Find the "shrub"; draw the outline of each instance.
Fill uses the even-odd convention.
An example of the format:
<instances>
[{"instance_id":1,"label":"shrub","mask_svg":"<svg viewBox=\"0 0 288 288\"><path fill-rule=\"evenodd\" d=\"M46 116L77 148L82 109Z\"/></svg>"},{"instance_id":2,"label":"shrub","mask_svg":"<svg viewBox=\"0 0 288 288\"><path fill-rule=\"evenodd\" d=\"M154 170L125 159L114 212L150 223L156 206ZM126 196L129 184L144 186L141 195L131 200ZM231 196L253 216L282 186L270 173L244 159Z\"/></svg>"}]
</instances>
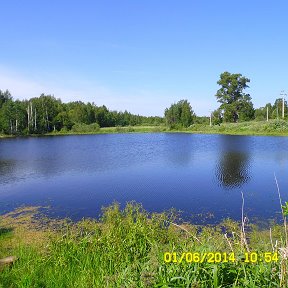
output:
<instances>
[{"instance_id":1,"label":"shrub","mask_svg":"<svg viewBox=\"0 0 288 288\"><path fill-rule=\"evenodd\" d=\"M71 130L73 132L80 133L84 132L85 133L89 133L96 132L100 130L100 127L98 123L93 123L89 125L81 123L77 123L75 124L74 124Z\"/></svg>"}]
</instances>

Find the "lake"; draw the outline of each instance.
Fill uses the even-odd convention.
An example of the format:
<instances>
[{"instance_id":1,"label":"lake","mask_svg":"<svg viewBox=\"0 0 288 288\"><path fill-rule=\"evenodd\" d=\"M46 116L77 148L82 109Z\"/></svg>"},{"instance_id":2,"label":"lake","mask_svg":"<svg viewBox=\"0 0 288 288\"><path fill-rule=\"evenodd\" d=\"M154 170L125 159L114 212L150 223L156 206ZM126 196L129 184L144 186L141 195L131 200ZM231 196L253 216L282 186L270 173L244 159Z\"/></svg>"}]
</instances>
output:
<instances>
[{"instance_id":1,"label":"lake","mask_svg":"<svg viewBox=\"0 0 288 288\"><path fill-rule=\"evenodd\" d=\"M173 208L183 211L181 216L186 220L195 223L216 223L227 217L237 220L241 220L242 190L245 200L244 212L251 221L266 221L270 219L280 219L280 206L274 176L275 172L278 181L283 202L288 200L288 137L280 137L213 135L174 133L148 133L146 134L117 134L37 137L0 139L0 214L4 213L22 205L33 205L50 206L46 213L53 217L69 217L76 220L86 217L98 217L102 206L107 206L116 201L123 207L127 201L134 200L142 204L145 209L151 212L160 212Z\"/></svg>"}]
</instances>

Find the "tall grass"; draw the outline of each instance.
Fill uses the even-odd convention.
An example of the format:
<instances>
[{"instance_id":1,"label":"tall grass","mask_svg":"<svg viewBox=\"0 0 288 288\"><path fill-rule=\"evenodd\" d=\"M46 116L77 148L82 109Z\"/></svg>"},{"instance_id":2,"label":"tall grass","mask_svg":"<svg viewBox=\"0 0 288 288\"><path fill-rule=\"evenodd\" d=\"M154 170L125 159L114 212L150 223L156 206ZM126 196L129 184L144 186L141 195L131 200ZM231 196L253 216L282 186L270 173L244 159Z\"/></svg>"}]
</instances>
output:
<instances>
[{"instance_id":1,"label":"tall grass","mask_svg":"<svg viewBox=\"0 0 288 288\"><path fill-rule=\"evenodd\" d=\"M223 123L220 125L216 125L210 126L206 124L194 124L185 130L193 132L210 133L228 134L249 135L288 135L288 122L283 120L277 120L261 121L257 121L253 121L234 123Z\"/></svg>"},{"instance_id":2,"label":"tall grass","mask_svg":"<svg viewBox=\"0 0 288 288\"><path fill-rule=\"evenodd\" d=\"M173 287L276 287L287 287L287 277L282 277L283 271L281 267L284 258L279 257L279 261L247 263L243 260L248 247L243 243L242 224L227 220L217 226L197 226L185 223L175 223L176 219L174 213L149 214L139 204L129 203L122 211L117 203L104 209L102 217L99 221L88 219L75 223L66 223L60 230L46 231L45 237L40 244L36 242L27 244L23 243L20 238L19 242L11 245L12 241L17 235L10 234L0 235L0 247L3 252L15 255L19 258L12 267L5 268L0 274L0 287ZM235 262L207 263L207 259L201 263L174 262L166 263L163 258L166 252L176 252L179 257L182 253L197 252L201 255L208 252L235 253ZM272 251L270 232L256 227L249 227L245 235L250 251L257 253ZM278 240L279 247L285 247L285 234L281 226L273 225L271 232L272 237Z\"/></svg>"},{"instance_id":3,"label":"tall grass","mask_svg":"<svg viewBox=\"0 0 288 288\"><path fill-rule=\"evenodd\" d=\"M197 133L202 133L240 135L271 135L288 136L288 122L283 120L277 120L273 119L268 121L251 121L235 123L223 123L220 125L215 125L211 126L205 123L195 123L187 128L183 127L179 127L176 129L171 129L163 125L153 126L135 126L119 127L121 126L113 127L103 127L101 129L97 123L88 125L84 124L75 124L71 130L64 128L60 131L55 131L45 134L48 135L67 135L90 134L125 133L141 133L174 132ZM0 135L0 138L14 137L10 135Z\"/></svg>"}]
</instances>

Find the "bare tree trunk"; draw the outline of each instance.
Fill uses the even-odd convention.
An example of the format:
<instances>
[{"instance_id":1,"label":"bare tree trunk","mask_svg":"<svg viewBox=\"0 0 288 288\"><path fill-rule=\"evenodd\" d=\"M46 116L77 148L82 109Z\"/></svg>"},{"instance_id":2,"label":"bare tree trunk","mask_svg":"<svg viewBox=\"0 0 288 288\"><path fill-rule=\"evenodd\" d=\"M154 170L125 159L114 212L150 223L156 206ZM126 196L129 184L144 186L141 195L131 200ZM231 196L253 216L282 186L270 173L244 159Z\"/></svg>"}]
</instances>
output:
<instances>
[{"instance_id":1,"label":"bare tree trunk","mask_svg":"<svg viewBox=\"0 0 288 288\"><path fill-rule=\"evenodd\" d=\"M30 103L30 107L31 111L30 110L31 122L31 126L33 130L33 121L34 123L33 114L33 105L34 104Z\"/></svg>"},{"instance_id":2,"label":"bare tree trunk","mask_svg":"<svg viewBox=\"0 0 288 288\"><path fill-rule=\"evenodd\" d=\"M34 125L33 110L33 105L30 101L28 104L27 112L28 124L28 132L29 134L32 127L32 130Z\"/></svg>"},{"instance_id":3,"label":"bare tree trunk","mask_svg":"<svg viewBox=\"0 0 288 288\"><path fill-rule=\"evenodd\" d=\"M49 125L49 120L48 116L47 107L46 108L46 121L47 131L48 133L50 128Z\"/></svg>"},{"instance_id":4,"label":"bare tree trunk","mask_svg":"<svg viewBox=\"0 0 288 288\"><path fill-rule=\"evenodd\" d=\"M30 111L29 107L29 103L28 102L27 113L27 123L28 127L27 125L28 133L30 132L30 115L29 111Z\"/></svg>"},{"instance_id":5,"label":"bare tree trunk","mask_svg":"<svg viewBox=\"0 0 288 288\"><path fill-rule=\"evenodd\" d=\"M12 120L10 118L10 133L12 134L13 133L13 129Z\"/></svg>"},{"instance_id":6,"label":"bare tree trunk","mask_svg":"<svg viewBox=\"0 0 288 288\"><path fill-rule=\"evenodd\" d=\"M37 118L36 109L35 107L35 111L34 122L34 129L36 132L37 128Z\"/></svg>"},{"instance_id":7,"label":"bare tree trunk","mask_svg":"<svg viewBox=\"0 0 288 288\"><path fill-rule=\"evenodd\" d=\"M284 118L285 113L284 115L285 112L284 100L284 96L282 99L282 116L283 120Z\"/></svg>"}]
</instances>

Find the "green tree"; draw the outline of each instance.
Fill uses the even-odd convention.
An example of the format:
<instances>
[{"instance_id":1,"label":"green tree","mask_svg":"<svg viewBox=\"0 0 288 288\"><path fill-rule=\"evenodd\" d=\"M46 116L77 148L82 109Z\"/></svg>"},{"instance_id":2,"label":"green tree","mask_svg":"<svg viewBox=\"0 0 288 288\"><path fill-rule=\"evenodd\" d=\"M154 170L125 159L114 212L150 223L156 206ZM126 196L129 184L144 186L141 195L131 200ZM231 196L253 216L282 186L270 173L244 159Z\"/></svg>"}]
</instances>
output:
<instances>
[{"instance_id":1,"label":"green tree","mask_svg":"<svg viewBox=\"0 0 288 288\"><path fill-rule=\"evenodd\" d=\"M95 109L95 117L96 121L100 126L101 127L108 127L110 126L109 119L109 111L105 105L98 107Z\"/></svg>"},{"instance_id":2,"label":"green tree","mask_svg":"<svg viewBox=\"0 0 288 288\"><path fill-rule=\"evenodd\" d=\"M55 99L55 96L41 94L40 97L35 97L26 102L27 120L28 120L27 127L28 133L32 133L39 134L50 132L54 130L58 124L56 117L62 109L62 104L60 99Z\"/></svg>"},{"instance_id":3,"label":"green tree","mask_svg":"<svg viewBox=\"0 0 288 288\"><path fill-rule=\"evenodd\" d=\"M12 100L12 98L11 94L8 90L4 91L0 90L0 108L1 108L3 104L10 100Z\"/></svg>"},{"instance_id":4,"label":"green tree","mask_svg":"<svg viewBox=\"0 0 288 288\"><path fill-rule=\"evenodd\" d=\"M281 98L277 98L279 99L276 99L272 108L273 110L272 114L272 118L277 119L283 118L282 117L283 103L283 99ZM287 116L287 102L288 101L284 100L284 108L285 116Z\"/></svg>"},{"instance_id":5,"label":"green tree","mask_svg":"<svg viewBox=\"0 0 288 288\"><path fill-rule=\"evenodd\" d=\"M62 103L60 99L56 99L54 96L42 94L38 97L31 98L28 100L18 100L14 101L9 91L4 91L0 90L0 133L11 134L40 134L50 132L55 130L60 131L60 129L67 130L81 131L81 129L86 132L94 132L101 127L109 127L135 125L157 125L164 124L164 117L149 117L131 114L127 111L122 112L110 111L105 105L98 107L93 103L85 103L78 101L66 103ZM189 107L184 105L181 121L186 125L190 122L189 117Z\"/></svg>"},{"instance_id":6,"label":"green tree","mask_svg":"<svg viewBox=\"0 0 288 288\"><path fill-rule=\"evenodd\" d=\"M256 109L255 110L255 120L260 121L261 121L265 120L267 116L266 115L265 107L261 107Z\"/></svg>"},{"instance_id":7,"label":"green tree","mask_svg":"<svg viewBox=\"0 0 288 288\"><path fill-rule=\"evenodd\" d=\"M15 132L15 110L14 103L12 100L8 100L3 103L0 112L0 120L1 130L6 134L14 134Z\"/></svg>"},{"instance_id":8,"label":"green tree","mask_svg":"<svg viewBox=\"0 0 288 288\"><path fill-rule=\"evenodd\" d=\"M221 103L220 107L223 111L224 117L225 122L237 122L238 119L246 121L254 118L254 110L250 95L243 92L244 88L245 89L250 87L246 84L251 80L239 74L232 74L228 72L225 72L220 75L220 80L216 83L222 87L217 91L216 95L217 101Z\"/></svg>"},{"instance_id":9,"label":"green tree","mask_svg":"<svg viewBox=\"0 0 288 288\"><path fill-rule=\"evenodd\" d=\"M255 110L251 101L247 99L244 99L244 100L240 102L239 107L239 111L238 116L239 114L239 120L242 121L247 121L255 119Z\"/></svg>"},{"instance_id":10,"label":"green tree","mask_svg":"<svg viewBox=\"0 0 288 288\"><path fill-rule=\"evenodd\" d=\"M267 107L268 109L268 119L272 119L273 117L273 105L272 107L271 103L268 103L264 106L266 107L262 107L255 109L255 120L260 121L266 120L267 118Z\"/></svg>"},{"instance_id":11,"label":"green tree","mask_svg":"<svg viewBox=\"0 0 288 288\"><path fill-rule=\"evenodd\" d=\"M0 110L0 131L2 131L6 134L14 134L16 135L21 134L27 125L27 123L26 110L24 105L23 102L22 102L18 100L14 101L11 99L7 100L2 106Z\"/></svg>"},{"instance_id":12,"label":"green tree","mask_svg":"<svg viewBox=\"0 0 288 288\"><path fill-rule=\"evenodd\" d=\"M71 130L72 127L74 123L71 121L67 112L68 111L61 111L54 119L55 126L58 131L62 129L63 128L67 130Z\"/></svg>"},{"instance_id":13,"label":"green tree","mask_svg":"<svg viewBox=\"0 0 288 288\"><path fill-rule=\"evenodd\" d=\"M89 118L87 114L86 104L81 101L74 101L76 102L71 102L67 104L68 108L68 112L70 120L75 123L80 123L89 124Z\"/></svg>"},{"instance_id":14,"label":"green tree","mask_svg":"<svg viewBox=\"0 0 288 288\"><path fill-rule=\"evenodd\" d=\"M190 126L193 122L193 117L194 119L195 115L190 104L187 100L180 100L180 101L171 105L170 108L166 108L164 113L166 122L167 125L172 128L176 128L178 126L186 127Z\"/></svg>"},{"instance_id":15,"label":"green tree","mask_svg":"<svg viewBox=\"0 0 288 288\"><path fill-rule=\"evenodd\" d=\"M221 124L223 120L223 116L221 112L221 109L217 109L213 111L212 114L212 124L215 125L219 125Z\"/></svg>"}]
</instances>

